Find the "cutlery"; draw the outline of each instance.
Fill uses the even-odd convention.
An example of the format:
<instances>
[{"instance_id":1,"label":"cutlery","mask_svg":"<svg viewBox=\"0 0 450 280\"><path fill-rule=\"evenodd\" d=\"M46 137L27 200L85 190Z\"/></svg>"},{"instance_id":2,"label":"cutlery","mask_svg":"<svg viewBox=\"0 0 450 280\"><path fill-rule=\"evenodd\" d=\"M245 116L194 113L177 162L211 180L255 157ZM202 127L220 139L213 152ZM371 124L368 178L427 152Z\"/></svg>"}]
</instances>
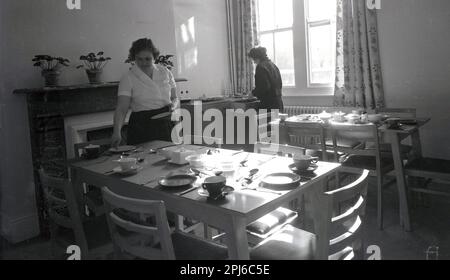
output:
<instances>
[{"instance_id":1,"label":"cutlery","mask_svg":"<svg viewBox=\"0 0 450 280\"><path fill-rule=\"evenodd\" d=\"M279 195L283 195L283 193L270 190L264 189L262 189L258 187L250 187L248 186L241 189L242 190L251 190L259 192L269 193Z\"/></svg>"},{"instance_id":2,"label":"cutlery","mask_svg":"<svg viewBox=\"0 0 450 280\"><path fill-rule=\"evenodd\" d=\"M252 181L255 174L256 175L259 171L259 169L253 169L249 171L249 175L246 177L243 176L238 178L236 181L237 182L242 181L240 180L245 179L248 183L248 181Z\"/></svg>"},{"instance_id":3,"label":"cutlery","mask_svg":"<svg viewBox=\"0 0 450 280\"><path fill-rule=\"evenodd\" d=\"M179 196L181 196L191 192L197 189L197 187L192 187L188 189L187 190L180 193Z\"/></svg>"},{"instance_id":4,"label":"cutlery","mask_svg":"<svg viewBox=\"0 0 450 280\"><path fill-rule=\"evenodd\" d=\"M240 151L234 153L230 156L234 156L240 154L244 152L244 150L240 150Z\"/></svg>"}]
</instances>

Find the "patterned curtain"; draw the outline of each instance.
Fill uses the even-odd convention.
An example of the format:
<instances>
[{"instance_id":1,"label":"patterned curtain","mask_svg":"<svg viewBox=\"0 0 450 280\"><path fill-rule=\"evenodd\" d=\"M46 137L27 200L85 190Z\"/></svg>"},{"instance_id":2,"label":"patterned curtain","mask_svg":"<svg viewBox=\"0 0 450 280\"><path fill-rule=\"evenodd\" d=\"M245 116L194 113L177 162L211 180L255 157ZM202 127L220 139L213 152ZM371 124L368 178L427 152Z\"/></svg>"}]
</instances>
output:
<instances>
[{"instance_id":1,"label":"patterned curtain","mask_svg":"<svg viewBox=\"0 0 450 280\"><path fill-rule=\"evenodd\" d=\"M253 67L252 61L247 56L250 49L258 45L256 13L256 0L235 0L233 2L236 15L234 23L235 36L234 37L235 44L234 44L236 60L235 70L236 76L235 92L242 93L247 92L251 92L254 84Z\"/></svg>"},{"instance_id":2,"label":"patterned curtain","mask_svg":"<svg viewBox=\"0 0 450 280\"><path fill-rule=\"evenodd\" d=\"M379 51L376 9L367 9L366 0L337 0L337 38L335 95L334 102L335 106L363 107L372 109L377 108L384 107L384 94Z\"/></svg>"}]
</instances>

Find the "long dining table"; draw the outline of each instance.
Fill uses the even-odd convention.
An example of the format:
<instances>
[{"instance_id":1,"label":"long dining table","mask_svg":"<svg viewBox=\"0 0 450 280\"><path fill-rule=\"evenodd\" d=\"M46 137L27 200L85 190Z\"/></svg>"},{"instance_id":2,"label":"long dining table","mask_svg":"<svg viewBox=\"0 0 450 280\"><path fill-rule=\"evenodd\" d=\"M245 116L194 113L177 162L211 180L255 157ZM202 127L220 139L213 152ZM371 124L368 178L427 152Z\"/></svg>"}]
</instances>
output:
<instances>
[{"instance_id":1,"label":"long dining table","mask_svg":"<svg viewBox=\"0 0 450 280\"><path fill-rule=\"evenodd\" d=\"M411 139L413 158L422 158L422 148L420 134L420 129L432 119L429 118L415 118L415 125L406 125L393 129L386 123L377 124L381 142L390 144L393 158L395 175L399 196L399 216L400 224L406 232L412 230L411 226L406 177L404 170L404 164L401 151L401 142L407 138ZM275 121L271 124L278 130L277 141L281 144L289 144L288 128L290 124L295 123L296 127L303 122L301 121L297 121L295 115L283 122ZM325 130L328 128L339 126L339 123L324 124Z\"/></svg>"},{"instance_id":2,"label":"long dining table","mask_svg":"<svg viewBox=\"0 0 450 280\"><path fill-rule=\"evenodd\" d=\"M327 176L335 173L340 167L339 163L318 162L318 167L313 176L302 179L298 187L281 190L265 189L258 187L261 180L264 176L278 172L291 172L289 165L293 163L292 158L250 153L224 149L212 149L204 146L182 145L186 150L192 150L199 154L210 155L218 160L223 157L233 158L236 163L246 162L237 168L234 177L228 178L227 185L233 187L234 191L221 200L211 200L202 193L200 179L195 188L177 190L164 188L158 183L160 178L168 175L179 174L186 174L190 170L189 166L172 164L163 156L155 151L174 144L168 142L155 141L138 146L129 156L140 159L140 168L138 173L130 176L124 176L110 173L117 165L116 161L121 155L106 154L97 159L73 161L69 163L73 192L78 201L82 201L84 184L100 187L106 186L120 195L133 198L164 201L167 211L183 217L187 217L197 221L202 222L225 233L230 260L248 260L250 255L246 227L251 223L282 206L296 199L303 199L305 212L313 222L313 230L317 237L316 259L327 259L328 255L330 222L326 216L326 210L327 204L323 194L325 190ZM245 175L250 170L257 168L259 171L251 185L242 187L241 181L235 180L236 176ZM86 240L83 224L79 218L81 230L75 232L77 241Z\"/></svg>"}]
</instances>

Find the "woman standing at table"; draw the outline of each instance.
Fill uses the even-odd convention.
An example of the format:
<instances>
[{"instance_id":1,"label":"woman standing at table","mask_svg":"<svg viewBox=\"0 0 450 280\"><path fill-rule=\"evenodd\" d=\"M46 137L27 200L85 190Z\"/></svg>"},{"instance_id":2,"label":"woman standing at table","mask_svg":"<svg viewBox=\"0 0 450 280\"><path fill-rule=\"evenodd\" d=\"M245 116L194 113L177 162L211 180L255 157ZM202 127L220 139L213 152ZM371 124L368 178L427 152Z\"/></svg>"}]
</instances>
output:
<instances>
[{"instance_id":1,"label":"woman standing at table","mask_svg":"<svg viewBox=\"0 0 450 280\"><path fill-rule=\"evenodd\" d=\"M159 56L159 51L154 45L151 39L143 38L134 42L129 52L129 60L135 63L127 74L123 76L120 82L118 92L118 102L114 117L114 130L112 140L112 146L117 147L122 141L121 132L128 110L132 110L127 130L127 145L135 145L155 140L171 141L171 132L172 128L171 113L179 104L179 100L176 94L175 80L171 72L165 66L153 64Z\"/></svg>"},{"instance_id":2,"label":"woman standing at table","mask_svg":"<svg viewBox=\"0 0 450 280\"><path fill-rule=\"evenodd\" d=\"M260 109L277 109L281 111L284 109L282 98L282 81L279 69L268 57L266 48L262 47L257 47L250 50L248 56L253 60L256 65L255 78L255 88L252 92L252 95L256 97L260 100Z\"/></svg>"}]
</instances>

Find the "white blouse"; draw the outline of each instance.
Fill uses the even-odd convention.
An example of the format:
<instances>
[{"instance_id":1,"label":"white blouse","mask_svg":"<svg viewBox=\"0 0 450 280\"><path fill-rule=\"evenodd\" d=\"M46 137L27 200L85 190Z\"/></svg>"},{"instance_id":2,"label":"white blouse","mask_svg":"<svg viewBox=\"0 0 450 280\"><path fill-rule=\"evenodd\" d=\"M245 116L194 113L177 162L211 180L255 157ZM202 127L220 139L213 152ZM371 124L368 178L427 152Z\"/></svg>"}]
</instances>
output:
<instances>
[{"instance_id":1,"label":"white blouse","mask_svg":"<svg viewBox=\"0 0 450 280\"><path fill-rule=\"evenodd\" d=\"M171 104L171 89L176 87L174 78L171 72L165 67L161 65L154 65L153 74L153 80L146 74L135 64L126 75L123 76L119 84L118 95L131 97L131 111L136 112L159 109L163 107Z\"/></svg>"}]
</instances>

